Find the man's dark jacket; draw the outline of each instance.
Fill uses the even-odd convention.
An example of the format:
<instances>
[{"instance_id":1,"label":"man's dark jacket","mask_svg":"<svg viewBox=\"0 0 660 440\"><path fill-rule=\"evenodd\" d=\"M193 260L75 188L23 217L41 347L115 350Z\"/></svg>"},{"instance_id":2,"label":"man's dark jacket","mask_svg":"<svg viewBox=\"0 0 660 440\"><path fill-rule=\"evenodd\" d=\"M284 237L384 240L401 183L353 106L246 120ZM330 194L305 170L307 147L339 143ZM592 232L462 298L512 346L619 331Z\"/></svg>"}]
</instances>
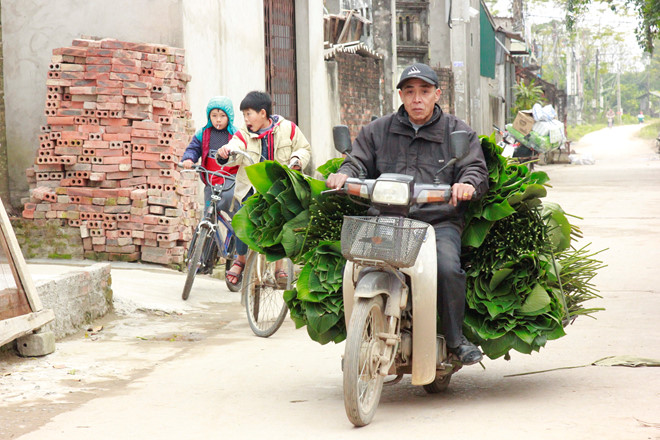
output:
<instances>
[{"instance_id":1,"label":"man's dark jacket","mask_svg":"<svg viewBox=\"0 0 660 440\"><path fill-rule=\"evenodd\" d=\"M413 176L416 183L433 183L435 173L451 159L450 142L450 134L455 131L464 130L468 132L470 142L469 153L466 157L444 170L440 176L440 182L444 184L469 183L476 189L476 198L480 197L488 190L488 172L478 136L467 124L452 115L445 115L437 104L431 119L415 133L414 129L403 106L395 113L379 118L361 129L353 145L352 155L364 165L367 171L367 178L376 178L383 173L395 173ZM410 217L434 224L448 220L462 228L467 203L463 202L457 208L447 204L423 204L412 207ZM358 171L356 166L346 159L338 171L351 177L358 177Z\"/></svg>"}]
</instances>

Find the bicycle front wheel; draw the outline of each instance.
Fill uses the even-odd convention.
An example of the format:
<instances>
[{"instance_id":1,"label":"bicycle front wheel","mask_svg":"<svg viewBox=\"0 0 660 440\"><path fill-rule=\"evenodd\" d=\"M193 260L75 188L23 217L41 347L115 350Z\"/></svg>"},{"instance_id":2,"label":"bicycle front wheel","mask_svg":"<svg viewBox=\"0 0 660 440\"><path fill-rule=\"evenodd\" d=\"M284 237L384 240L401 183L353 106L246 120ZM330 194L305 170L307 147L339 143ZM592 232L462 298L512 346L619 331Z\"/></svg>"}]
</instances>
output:
<instances>
[{"instance_id":1,"label":"bicycle front wheel","mask_svg":"<svg viewBox=\"0 0 660 440\"><path fill-rule=\"evenodd\" d=\"M252 251L248 258L243 279L243 285L248 323L254 334L260 337L269 337L279 329L285 319L288 309L283 297L283 292L292 288L294 281L293 263L288 259L284 259L279 262L268 263L265 256Z\"/></svg>"},{"instance_id":2,"label":"bicycle front wheel","mask_svg":"<svg viewBox=\"0 0 660 440\"><path fill-rule=\"evenodd\" d=\"M208 239L209 230L205 228L202 228L194 241L194 246L187 263L187 275L182 295L182 300L187 300L189 296L195 277L202 263L202 256L204 248Z\"/></svg>"}]
</instances>

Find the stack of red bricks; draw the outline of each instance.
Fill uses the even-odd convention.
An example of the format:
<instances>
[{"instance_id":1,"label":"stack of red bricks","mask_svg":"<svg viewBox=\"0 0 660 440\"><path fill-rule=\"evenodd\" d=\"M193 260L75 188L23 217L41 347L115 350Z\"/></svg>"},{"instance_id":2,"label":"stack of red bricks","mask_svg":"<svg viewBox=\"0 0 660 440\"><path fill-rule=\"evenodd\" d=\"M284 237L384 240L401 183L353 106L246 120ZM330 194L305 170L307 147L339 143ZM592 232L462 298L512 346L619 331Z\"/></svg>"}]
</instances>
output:
<instances>
[{"instance_id":1,"label":"stack of red bricks","mask_svg":"<svg viewBox=\"0 0 660 440\"><path fill-rule=\"evenodd\" d=\"M184 72L184 50L161 45L124 42L111 39L98 40L76 39L71 47L54 49L46 83L48 90L45 110L47 125L43 126L34 166L26 171L32 189L30 201L24 205L23 217L33 219L64 219L71 226L80 227L86 258L130 261L140 260L164 264L180 263L192 234L198 207L196 201L196 176L191 173L178 173L177 166L193 131L191 117L185 94L190 76Z\"/></svg>"}]
</instances>

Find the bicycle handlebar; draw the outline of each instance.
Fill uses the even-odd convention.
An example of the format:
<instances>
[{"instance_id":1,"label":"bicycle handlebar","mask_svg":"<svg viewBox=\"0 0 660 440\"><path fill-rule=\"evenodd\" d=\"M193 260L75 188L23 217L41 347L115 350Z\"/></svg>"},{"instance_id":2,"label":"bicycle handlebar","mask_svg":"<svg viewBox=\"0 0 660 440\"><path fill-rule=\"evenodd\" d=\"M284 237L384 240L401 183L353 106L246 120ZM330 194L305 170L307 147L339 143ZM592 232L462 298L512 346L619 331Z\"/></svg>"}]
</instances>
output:
<instances>
[{"instance_id":1,"label":"bicycle handlebar","mask_svg":"<svg viewBox=\"0 0 660 440\"><path fill-rule=\"evenodd\" d=\"M203 173L207 175L211 175L219 177L226 178L230 180L236 180L236 174L231 174L227 172L216 172L209 170L205 168L201 165L192 165L190 169L191 170L199 173ZM178 166L183 168L183 163L179 161ZM223 171L225 170L220 170Z\"/></svg>"},{"instance_id":2,"label":"bicycle handlebar","mask_svg":"<svg viewBox=\"0 0 660 440\"><path fill-rule=\"evenodd\" d=\"M251 165L255 163L254 161L245 151L241 150L233 150L235 151L231 151L229 155L231 156L240 155L244 156L249 161ZM217 156L216 159L217 161Z\"/></svg>"}]
</instances>

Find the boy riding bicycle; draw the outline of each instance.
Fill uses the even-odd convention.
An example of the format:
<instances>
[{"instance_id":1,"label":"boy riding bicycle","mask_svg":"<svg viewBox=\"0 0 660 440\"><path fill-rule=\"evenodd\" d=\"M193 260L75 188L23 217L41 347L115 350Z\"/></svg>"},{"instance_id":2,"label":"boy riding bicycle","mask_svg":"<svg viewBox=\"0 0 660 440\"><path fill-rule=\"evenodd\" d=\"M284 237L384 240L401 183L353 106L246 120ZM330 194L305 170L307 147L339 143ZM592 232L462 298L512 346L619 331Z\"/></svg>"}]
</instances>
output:
<instances>
[{"instance_id":1,"label":"boy riding bicycle","mask_svg":"<svg viewBox=\"0 0 660 440\"><path fill-rule=\"evenodd\" d=\"M230 153L237 150L244 151L257 163L263 160L273 160L289 166L293 169L300 170L304 169L310 161L311 155L311 147L301 130L292 122L287 120L281 116L272 114L272 101L268 93L254 91L247 94L239 106L245 120L245 124L229 142L218 150L217 155L218 162L230 166L248 165L247 160L242 155L237 155L228 160ZM237 250L238 256L231 269L226 275L228 281L234 283L240 282L245 264L247 252L247 245L237 240ZM237 173L236 186L233 197L239 202L246 200L254 191L244 168L240 167ZM286 273L282 270L276 275L285 279Z\"/></svg>"}]
</instances>

